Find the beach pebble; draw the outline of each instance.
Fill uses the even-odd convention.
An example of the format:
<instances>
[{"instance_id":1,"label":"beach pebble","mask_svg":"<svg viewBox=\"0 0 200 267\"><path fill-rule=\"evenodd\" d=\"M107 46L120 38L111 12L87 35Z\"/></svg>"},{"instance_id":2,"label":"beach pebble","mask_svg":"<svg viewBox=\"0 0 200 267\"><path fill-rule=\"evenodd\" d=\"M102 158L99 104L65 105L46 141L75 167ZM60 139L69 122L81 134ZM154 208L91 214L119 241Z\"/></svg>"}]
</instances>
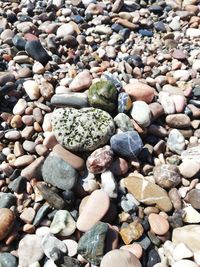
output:
<instances>
[{"instance_id":1,"label":"beach pebble","mask_svg":"<svg viewBox=\"0 0 200 267\"><path fill-rule=\"evenodd\" d=\"M171 266L173 267L198 267L198 265L194 262L190 260L180 260L178 261Z\"/></svg>"},{"instance_id":2,"label":"beach pebble","mask_svg":"<svg viewBox=\"0 0 200 267\"><path fill-rule=\"evenodd\" d=\"M101 174L101 188L107 193L110 198L117 198L117 186L114 176L111 171L106 171Z\"/></svg>"},{"instance_id":3,"label":"beach pebble","mask_svg":"<svg viewBox=\"0 0 200 267\"><path fill-rule=\"evenodd\" d=\"M73 79L74 80L70 83L69 88L70 90L76 92L80 92L80 91L88 89L92 83L92 77L89 71L87 70L85 70L81 72Z\"/></svg>"},{"instance_id":4,"label":"beach pebble","mask_svg":"<svg viewBox=\"0 0 200 267\"><path fill-rule=\"evenodd\" d=\"M165 218L158 214L152 213L148 216L148 219L151 229L155 234L160 235L164 235L168 232L169 228L169 224L167 220Z\"/></svg>"},{"instance_id":5,"label":"beach pebble","mask_svg":"<svg viewBox=\"0 0 200 267\"><path fill-rule=\"evenodd\" d=\"M146 84L139 82L138 83L128 84L124 87L125 92L129 94L133 100L134 101L143 101L147 103L151 103L154 97L154 88Z\"/></svg>"},{"instance_id":6,"label":"beach pebble","mask_svg":"<svg viewBox=\"0 0 200 267\"><path fill-rule=\"evenodd\" d=\"M25 90L27 94L30 98L32 100L37 100L40 96L40 90L39 86L36 81L32 80L28 80L24 82L23 85Z\"/></svg>"},{"instance_id":7,"label":"beach pebble","mask_svg":"<svg viewBox=\"0 0 200 267\"><path fill-rule=\"evenodd\" d=\"M179 166L179 170L181 175L186 178L191 178L196 175L199 171L200 170L200 166L196 161L188 159L185 159Z\"/></svg>"},{"instance_id":8,"label":"beach pebble","mask_svg":"<svg viewBox=\"0 0 200 267\"><path fill-rule=\"evenodd\" d=\"M144 101L135 101L134 103L133 101L133 106L130 113L132 117L140 126L144 127L148 127L150 125L151 119L151 115L149 107Z\"/></svg>"},{"instance_id":9,"label":"beach pebble","mask_svg":"<svg viewBox=\"0 0 200 267\"><path fill-rule=\"evenodd\" d=\"M185 148L185 139L181 132L180 131L176 129L172 129L169 134L168 138L167 143L168 148L173 152L177 153L177 154L181 155L182 151L183 152Z\"/></svg>"},{"instance_id":10,"label":"beach pebble","mask_svg":"<svg viewBox=\"0 0 200 267\"><path fill-rule=\"evenodd\" d=\"M13 212L10 209L6 208L0 208L0 240L3 240L9 233L12 229L15 221L15 217Z\"/></svg>"}]
</instances>

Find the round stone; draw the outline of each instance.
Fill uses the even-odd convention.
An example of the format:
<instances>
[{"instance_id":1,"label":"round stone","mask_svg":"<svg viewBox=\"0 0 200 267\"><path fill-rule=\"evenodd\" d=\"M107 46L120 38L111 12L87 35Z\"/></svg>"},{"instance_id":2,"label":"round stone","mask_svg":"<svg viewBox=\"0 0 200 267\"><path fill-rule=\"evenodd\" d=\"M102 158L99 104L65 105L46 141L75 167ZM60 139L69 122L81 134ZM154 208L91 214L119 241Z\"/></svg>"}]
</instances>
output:
<instances>
[{"instance_id":1,"label":"round stone","mask_svg":"<svg viewBox=\"0 0 200 267\"><path fill-rule=\"evenodd\" d=\"M16 267L18 266L16 257L14 256L10 253L4 252L5 253L0 253L0 266L3 267Z\"/></svg>"},{"instance_id":2,"label":"round stone","mask_svg":"<svg viewBox=\"0 0 200 267\"><path fill-rule=\"evenodd\" d=\"M146 103L147 102L141 101L135 101L133 104L133 106L130 113L131 113L132 118L141 126L144 127L148 127L150 125L151 119L151 115L149 107Z\"/></svg>"},{"instance_id":3,"label":"round stone","mask_svg":"<svg viewBox=\"0 0 200 267\"><path fill-rule=\"evenodd\" d=\"M153 213L151 214L150 214L148 218L149 222L150 225L153 232L158 235L163 235L167 233L169 229L169 224L167 220L165 218L158 214Z\"/></svg>"},{"instance_id":4,"label":"round stone","mask_svg":"<svg viewBox=\"0 0 200 267\"><path fill-rule=\"evenodd\" d=\"M0 211L0 240L2 240L8 235L12 228L15 220L15 218L14 214L10 209L6 208L1 208Z\"/></svg>"},{"instance_id":5,"label":"round stone","mask_svg":"<svg viewBox=\"0 0 200 267\"><path fill-rule=\"evenodd\" d=\"M88 89L92 83L92 76L91 76L89 71L87 70L83 70L85 71L80 72L74 79L69 86L69 89L72 91L77 92Z\"/></svg>"},{"instance_id":6,"label":"round stone","mask_svg":"<svg viewBox=\"0 0 200 267\"><path fill-rule=\"evenodd\" d=\"M146 84L139 82L138 83L128 84L124 87L125 92L129 94L134 101L141 100L139 101L143 101L150 104L154 97L154 88Z\"/></svg>"},{"instance_id":7,"label":"round stone","mask_svg":"<svg viewBox=\"0 0 200 267\"><path fill-rule=\"evenodd\" d=\"M84 108L79 110L72 108L60 108L55 110L54 109L52 120L53 130L56 137L59 143L65 147L70 150L77 151L92 151L105 144L109 141L110 137L115 133L115 127L114 122L111 116L106 112L102 110L93 108Z\"/></svg>"},{"instance_id":8,"label":"round stone","mask_svg":"<svg viewBox=\"0 0 200 267\"><path fill-rule=\"evenodd\" d=\"M162 187L166 189L169 189L178 185L181 181L181 179L178 168L177 166L173 165L162 164L155 167L154 166L153 172L154 178L157 184Z\"/></svg>"},{"instance_id":9,"label":"round stone","mask_svg":"<svg viewBox=\"0 0 200 267\"><path fill-rule=\"evenodd\" d=\"M174 128L178 128L182 129L190 127L190 119L187 115L183 114L171 114L166 117L166 122L169 127Z\"/></svg>"},{"instance_id":10,"label":"round stone","mask_svg":"<svg viewBox=\"0 0 200 267\"><path fill-rule=\"evenodd\" d=\"M186 159L180 164L179 169L180 173L183 177L187 178L191 178L196 175L199 171L200 169L200 165L194 160Z\"/></svg>"},{"instance_id":11,"label":"round stone","mask_svg":"<svg viewBox=\"0 0 200 267\"><path fill-rule=\"evenodd\" d=\"M169 134L168 138L167 143L168 148L173 152L174 152L180 155L184 150L185 148L185 139L183 135L180 131L176 129L172 129Z\"/></svg>"},{"instance_id":12,"label":"round stone","mask_svg":"<svg viewBox=\"0 0 200 267\"><path fill-rule=\"evenodd\" d=\"M140 262L136 256L130 252L122 249L114 250L113 250L104 255L104 256L101 262L100 267L108 267L112 266L119 267L142 267L142 266Z\"/></svg>"},{"instance_id":13,"label":"round stone","mask_svg":"<svg viewBox=\"0 0 200 267\"><path fill-rule=\"evenodd\" d=\"M188 194L188 199L189 203L194 207L192 208L199 209L200 209L200 189L192 189Z\"/></svg>"},{"instance_id":14,"label":"round stone","mask_svg":"<svg viewBox=\"0 0 200 267\"><path fill-rule=\"evenodd\" d=\"M133 244L121 246L120 249L127 250L134 254L138 259L140 259L143 253L143 250L141 245L137 243L133 243Z\"/></svg>"}]
</instances>

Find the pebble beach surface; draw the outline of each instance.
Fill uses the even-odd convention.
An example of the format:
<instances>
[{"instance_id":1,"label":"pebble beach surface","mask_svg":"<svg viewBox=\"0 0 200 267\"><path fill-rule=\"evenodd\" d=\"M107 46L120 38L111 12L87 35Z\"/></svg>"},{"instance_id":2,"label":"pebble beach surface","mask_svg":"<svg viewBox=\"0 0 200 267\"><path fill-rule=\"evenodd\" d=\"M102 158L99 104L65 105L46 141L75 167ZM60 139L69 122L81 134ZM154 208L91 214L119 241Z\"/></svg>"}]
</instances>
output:
<instances>
[{"instance_id":1,"label":"pebble beach surface","mask_svg":"<svg viewBox=\"0 0 200 267\"><path fill-rule=\"evenodd\" d=\"M200 266L200 63L200 0L194 0L69 0L6 0L0 2L0 267L191 267Z\"/></svg>"}]
</instances>

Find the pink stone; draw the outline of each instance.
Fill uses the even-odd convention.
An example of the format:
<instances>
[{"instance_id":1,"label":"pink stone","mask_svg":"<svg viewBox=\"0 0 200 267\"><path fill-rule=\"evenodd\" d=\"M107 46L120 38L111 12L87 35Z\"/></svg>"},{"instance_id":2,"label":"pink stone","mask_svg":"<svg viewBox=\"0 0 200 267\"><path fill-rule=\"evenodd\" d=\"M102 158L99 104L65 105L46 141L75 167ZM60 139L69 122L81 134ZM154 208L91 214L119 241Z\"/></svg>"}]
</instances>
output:
<instances>
[{"instance_id":1,"label":"pink stone","mask_svg":"<svg viewBox=\"0 0 200 267\"><path fill-rule=\"evenodd\" d=\"M45 158L42 156L38 158L34 161L28 166L22 170L21 175L22 176L29 180L31 180L33 178L38 178L40 171L40 169L43 163Z\"/></svg>"},{"instance_id":2,"label":"pink stone","mask_svg":"<svg viewBox=\"0 0 200 267\"><path fill-rule=\"evenodd\" d=\"M58 144L57 140L53 132L49 132L48 135L47 133L43 142L43 145L47 147L48 149L52 149L56 144Z\"/></svg>"},{"instance_id":3,"label":"pink stone","mask_svg":"<svg viewBox=\"0 0 200 267\"><path fill-rule=\"evenodd\" d=\"M113 151L112 151L110 146L107 145L103 147L95 150L88 158L86 164L89 171L90 172L96 174L101 173L107 170L109 167L113 159Z\"/></svg>"},{"instance_id":4,"label":"pink stone","mask_svg":"<svg viewBox=\"0 0 200 267\"><path fill-rule=\"evenodd\" d=\"M185 97L180 95L171 95L171 97L174 103L177 114L178 113L184 112L183 111L185 107L186 103Z\"/></svg>"},{"instance_id":5,"label":"pink stone","mask_svg":"<svg viewBox=\"0 0 200 267\"><path fill-rule=\"evenodd\" d=\"M153 232L158 235L163 235L167 233L169 229L169 224L167 220L167 219L160 215L159 214L151 213L148 218L149 222L150 225Z\"/></svg>"},{"instance_id":6,"label":"pink stone","mask_svg":"<svg viewBox=\"0 0 200 267\"><path fill-rule=\"evenodd\" d=\"M154 88L149 86L149 85L139 82L137 83L131 84L131 83L126 85L124 88L125 92L129 94L133 99L134 100L139 100L143 101L147 103L151 103L152 99L153 100L155 93L155 92Z\"/></svg>"},{"instance_id":7,"label":"pink stone","mask_svg":"<svg viewBox=\"0 0 200 267\"><path fill-rule=\"evenodd\" d=\"M123 249L131 252L132 253L139 259L142 257L143 251L143 250L140 244L134 243L133 244L121 246L120 249Z\"/></svg>"},{"instance_id":8,"label":"pink stone","mask_svg":"<svg viewBox=\"0 0 200 267\"><path fill-rule=\"evenodd\" d=\"M85 71L80 72L74 79L69 86L69 89L72 91L77 92L88 89L92 83L92 77L89 71L87 70L83 70Z\"/></svg>"},{"instance_id":9,"label":"pink stone","mask_svg":"<svg viewBox=\"0 0 200 267\"><path fill-rule=\"evenodd\" d=\"M24 36L24 38L28 41L38 40L38 37L33 34L29 33L26 33Z\"/></svg>"}]
</instances>

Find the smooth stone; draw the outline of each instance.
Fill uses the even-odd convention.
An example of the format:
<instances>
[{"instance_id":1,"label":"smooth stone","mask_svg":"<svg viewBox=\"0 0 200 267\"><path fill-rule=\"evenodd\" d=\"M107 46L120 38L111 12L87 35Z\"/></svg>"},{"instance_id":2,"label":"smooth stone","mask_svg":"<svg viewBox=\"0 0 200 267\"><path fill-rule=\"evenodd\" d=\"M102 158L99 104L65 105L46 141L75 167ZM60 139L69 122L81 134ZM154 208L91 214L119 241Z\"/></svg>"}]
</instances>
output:
<instances>
[{"instance_id":1,"label":"smooth stone","mask_svg":"<svg viewBox=\"0 0 200 267\"><path fill-rule=\"evenodd\" d=\"M24 112L27 106L27 104L26 100L25 100L21 98L20 98L15 105L13 109L13 114L18 115L22 115Z\"/></svg>"},{"instance_id":2,"label":"smooth stone","mask_svg":"<svg viewBox=\"0 0 200 267\"><path fill-rule=\"evenodd\" d=\"M167 143L168 148L173 152L177 153L177 154L181 155L182 153L185 149L185 139L183 135L180 131L176 129L172 129L169 134L168 136Z\"/></svg>"},{"instance_id":3,"label":"smooth stone","mask_svg":"<svg viewBox=\"0 0 200 267\"><path fill-rule=\"evenodd\" d=\"M200 29L192 28L188 28L186 31L186 36L192 38L199 38L200 36Z\"/></svg>"},{"instance_id":4,"label":"smooth stone","mask_svg":"<svg viewBox=\"0 0 200 267\"><path fill-rule=\"evenodd\" d=\"M10 253L4 252L5 253L0 253L0 266L3 267L16 267L18 266L17 262L17 258Z\"/></svg>"},{"instance_id":5,"label":"smooth stone","mask_svg":"<svg viewBox=\"0 0 200 267\"><path fill-rule=\"evenodd\" d=\"M198 174L196 173L198 173L200 169L200 165L196 161L188 159L185 159L179 166L179 170L181 175L186 178L191 178L196 175Z\"/></svg>"},{"instance_id":6,"label":"smooth stone","mask_svg":"<svg viewBox=\"0 0 200 267\"><path fill-rule=\"evenodd\" d=\"M146 84L139 82L138 83L128 84L124 87L125 92L129 94L133 100L134 101L143 101L147 103L151 103L154 97L155 92L154 88Z\"/></svg>"},{"instance_id":7,"label":"smooth stone","mask_svg":"<svg viewBox=\"0 0 200 267\"><path fill-rule=\"evenodd\" d=\"M162 106L158 102L154 102L150 104L149 103L149 107L151 112L151 118L152 116L151 120L152 122L156 120L161 116L164 114L164 110Z\"/></svg>"},{"instance_id":8,"label":"smooth stone","mask_svg":"<svg viewBox=\"0 0 200 267\"><path fill-rule=\"evenodd\" d=\"M173 252L173 257L175 261L179 261L180 260L189 258L193 257L193 252L183 243L179 243L181 244L178 244L175 248Z\"/></svg>"},{"instance_id":9,"label":"smooth stone","mask_svg":"<svg viewBox=\"0 0 200 267\"><path fill-rule=\"evenodd\" d=\"M36 213L34 209L31 207L27 207L29 208L25 208L21 214L19 215L21 216L19 216L22 221L28 224L31 224L34 219Z\"/></svg>"},{"instance_id":10,"label":"smooth stone","mask_svg":"<svg viewBox=\"0 0 200 267\"><path fill-rule=\"evenodd\" d=\"M188 116L185 114L170 114L172 115L167 115L166 120L167 125L172 128L178 128L182 129L189 128L191 124L189 116Z\"/></svg>"},{"instance_id":11,"label":"smooth stone","mask_svg":"<svg viewBox=\"0 0 200 267\"><path fill-rule=\"evenodd\" d=\"M103 80L101 80L95 83L90 86L88 95L88 99L90 106L104 110L108 112L112 112L116 109L117 95L117 90L113 84L109 81Z\"/></svg>"},{"instance_id":12,"label":"smooth stone","mask_svg":"<svg viewBox=\"0 0 200 267\"><path fill-rule=\"evenodd\" d=\"M20 176L18 177L9 183L8 188L18 194L20 194L24 192L26 188L26 179L23 177Z\"/></svg>"},{"instance_id":13,"label":"smooth stone","mask_svg":"<svg viewBox=\"0 0 200 267\"><path fill-rule=\"evenodd\" d=\"M26 52L34 59L37 61L38 61L43 65L45 66L51 58L48 54L46 50L44 48L39 40L33 40L31 41L27 41L25 47Z\"/></svg>"},{"instance_id":14,"label":"smooth stone","mask_svg":"<svg viewBox=\"0 0 200 267\"><path fill-rule=\"evenodd\" d=\"M131 120L126 114L122 113L118 113L118 115L114 117L114 121L117 127L118 128L123 131L125 132L130 131L134 129L133 122L132 124Z\"/></svg>"},{"instance_id":15,"label":"smooth stone","mask_svg":"<svg viewBox=\"0 0 200 267\"><path fill-rule=\"evenodd\" d=\"M175 244L184 243L188 248L194 252L196 252L200 250L199 236L200 230L200 225L196 224L192 224L194 225L188 225L174 229L172 233L172 242Z\"/></svg>"},{"instance_id":16,"label":"smooth stone","mask_svg":"<svg viewBox=\"0 0 200 267\"><path fill-rule=\"evenodd\" d=\"M79 108L83 108L88 106L88 99L86 94L85 93L81 93L75 92L77 93L68 92L65 94L55 94L51 99L51 104L55 106L62 107L68 107Z\"/></svg>"},{"instance_id":17,"label":"smooth stone","mask_svg":"<svg viewBox=\"0 0 200 267\"><path fill-rule=\"evenodd\" d=\"M172 98L171 98L169 93L167 92L161 91L160 93L159 91L158 97L159 101L161 104L164 110L165 114L174 114L175 112L175 105Z\"/></svg>"},{"instance_id":18,"label":"smooth stone","mask_svg":"<svg viewBox=\"0 0 200 267\"><path fill-rule=\"evenodd\" d=\"M128 167L128 162L124 159L119 157L115 159L113 159L115 160L111 163L110 168L109 168L112 173L117 176L125 175L128 171L129 165Z\"/></svg>"},{"instance_id":19,"label":"smooth stone","mask_svg":"<svg viewBox=\"0 0 200 267\"><path fill-rule=\"evenodd\" d=\"M155 265L156 264L162 261L161 260L161 259L157 250L155 249L151 249L148 254L147 267L154 267Z\"/></svg>"},{"instance_id":20,"label":"smooth stone","mask_svg":"<svg viewBox=\"0 0 200 267\"><path fill-rule=\"evenodd\" d=\"M85 70L79 73L78 74L73 80L70 84L69 87L70 90L76 92L80 92L80 91L88 89L92 83L92 77L89 71L87 70Z\"/></svg>"},{"instance_id":21,"label":"smooth stone","mask_svg":"<svg viewBox=\"0 0 200 267\"><path fill-rule=\"evenodd\" d=\"M184 208L183 207L184 215L183 221L186 223L199 223L200 221L200 213L195 209L191 206L186 206L188 207Z\"/></svg>"},{"instance_id":22,"label":"smooth stone","mask_svg":"<svg viewBox=\"0 0 200 267\"><path fill-rule=\"evenodd\" d=\"M124 93L126 92L121 92L120 94L119 92L118 99L118 113L126 113L131 109L132 105L132 101L129 95L130 94Z\"/></svg>"},{"instance_id":23,"label":"smooth stone","mask_svg":"<svg viewBox=\"0 0 200 267\"><path fill-rule=\"evenodd\" d=\"M197 266L199 265L194 262L190 260L181 260L176 262L171 266L174 267L199 267Z\"/></svg>"},{"instance_id":24,"label":"smooth stone","mask_svg":"<svg viewBox=\"0 0 200 267\"><path fill-rule=\"evenodd\" d=\"M62 38L63 38L69 35L73 35L75 31L73 25L69 23L66 23L62 25L58 28L56 33L57 37Z\"/></svg>"},{"instance_id":25,"label":"smooth stone","mask_svg":"<svg viewBox=\"0 0 200 267\"><path fill-rule=\"evenodd\" d=\"M15 218L14 214L10 209L6 208L0 208L0 240L3 240L9 233L12 229L14 224Z\"/></svg>"},{"instance_id":26,"label":"smooth stone","mask_svg":"<svg viewBox=\"0 0 200 267\"><path fill-rule=\"evenodd\" d=\"M166 28L164 23L161 21L156 22L154 24L154 28L158 31L162 32L166 32Z\"/></svg>"},{"instance_id":27,"label":"smooth stone","mask_svg":"<svg viewBox=\"0 0 200 267\"><path fill-rule=\"evenodd\" d=\"M103 145L107 143L110 138L115 132L115 127L114 122L111 116L106 112L102 110L93 108L85 108L78 110L71 108L64 108L66 109L59 108L53 112L52 124L53 126L53 131L59 143L60 143L65 147L70 150L79 151L90 151L94 150ZM77 134L74 137L74 132Z\"/></svg>"},{"instance_id":28,"label":"smooth stone","mask_svg":"<svg viewBox=\"0 0 200 267\"><path fill-rule=\"evenodd\" d=\"M9 193L0 192L0 208L9 208L13 205L15 205L16 199L16 198L13 194Z\"/></svg>"},{"instance_id":29,"label":"smooth stone","mask_svg":"<svg viewBox=\"0 0 200 267\"><path fill-rule=\"evenodd\" d=\"M26 267L35 262L39 261L43 258L44 254L41 244L42 240L42 237L37 235L33 235L27 234L20 240L18 248L19 266L22 267Z\"/></svg>"},{"instance_id":30,"label":"smooth stone","mask_svg":"<svg viewBox=\"0 0 200 267\"><path fill-rule=\"evenodd\" d=\"M165 235L169 230L169 224L167 220L168 219L166 219L160 215L159 214L151 213L148 217L148 219L151 229L155 234L160 235Z\"/></svg>"},{"instance_id":31,"label":"smooth stone","mask_svg":"<svg viewBox=\"0 0 200 267\"><path fill-rule=\"evenodd\" d=\"M75 240L71 239L67 239L63 240L63 241L67 247L68 252L68 256L71 257L75 256L77 254L78 244Z\"/></svg>"},{"instance_id":32,"label":"smooth stone","mask_svg":"<svg viewBox=\"0 0 200 267\"><path fill-rule=\"evenodd\" d=\"M76 228L76 224L73 218L70 213L66 210L61 210L57 211L50 226L51 233L56 234L57 234L60 236L69 236L75 232Z\"/></svg>"},{"instance_id":33,"label":"smooth stone","mask_svg":"<svg viewBox=\"0 0 200 267\"><path fill-rule=\"evenodd\" d=\"M21 171L21 176L26 178L27 180L31 180L33 178L40 178L41 176L41 171L42 165L44 161L44 157L42 156L40 157L39 157Z\"/></svg>"},{"instance_id":34,"label":"smooth stone","mask_svg":"<svg viewBox=\"0 0 200 267\"><path fill-rule=\"evenodd\" d=\"M37 100L40 96L40 90L39 86L37 82L33 80L28 80L24 82L23 85L25 90L27 94L31 100Z\"/></svg>"},{"instance_id":35,"label":"smooth stone","mask_svg":"<svg viewBox=\"0 0 200 267\"><path fill-rule=\"evenodd\" d=\"M139 33L144 37L146 36L147 37L153 37L153 32L149 30L145 29L139 29Z\"/></svg>"},{"instance_id":36,"label":"smooth stone","mask_svg":"<svg viewBox=\"0 0 200 267\"><path fill-rule=\"evenodd\" d=\"M80 213L77 222L77 227L80 231L85 232L92 228L96 223L102 219L107 212L109 208L110 204L110 200L108 195L102 190L96 190L91 193L91 194L88 199L83 211Z\"/></svg>"},{"instance_id":37,"label":"smooth stone","mask_svg":"<svg viewBox=\"0 0 200 267\"><path fill-rule=\"evenodd\" d=\"M174 165L166 164L161 164L163 165L158 165L154 167L153 172L154 178L156 183L160 186L166 189L169 189L177 186L181 181L181 176L180 176L178 167Z\"/></svg>"},{"instance_id":38,"label":"smooth stone","mask_svg":"<svg viewBox=\"0 0 200 267\"><path fill-rule=\"evenodd\" d=\"M183 160L188 159L193 160L199 163L200 165L200 146L196 146L194 147L188 148L181 153L181 159Z\"/></svg>"},{"instance_id":39,"label":"smooth stone","mask_svg":"<svg viewBox=\"0 0 200 267\"><path fill-rule=\"evenodd\" d=\"M144 127L148 127L150 125L151 121L151 115L149 107L144 101L135 101L133 104L133 106L130 113L132 118L141 126Z\"/></svg>"},{"instance_id":40,"label":"smooth stone","mask_svg":"<svg viewBox=\"0 0 200 267\"><path fill-rule=\"evenodd\" d=\"M100 265L102 259L104 254L106 236L109 228L108 224L100 222L98 222L79 239L78 246L78 253L84 258L91 263L95 265Z\"/></svg>"},{"instance_id":41,"label":"smooth stone","mask_svg":"<svg viewBox=\"0 0 200 267\"><path fill-rule=\"evenodd\" d=\"M16 34L12 39L13 45L19 50L25 50L26 40L20 36Z\"/></svg>"},{"instance_id":42,"label":"smooth stone","mask_svg":"<svg viewBox=\"0 0 200 267\"><path fill-rule=\"evenodd\" d=\"M143 253L143 249L142 249L141 245L137 244L138 243L133 243L133 244L121 246L120 249L127 250L134 254L139 260L141 258Z\"/></svg>"},{"instance_id":43,"label":"smooth stone","mask_svg":"<svg viewBox=\"0 0 200 267\"><path fill-rule=\"evenodd\" d=\"M33 155L24 155L19 157L15 160L14 165L16 168L24 167L32 163L34 160L35 159Z\"/></svg>"},{"instance_id":44,"label":"smooth stone","mask_svg":"<svg viewBox=\"0 0 200 267\"><path fill-rule=\"evenodd\" d=\"M195 59L197 60L194 60L192 65L192 69L198 72L200 71L200 59Z\"/></svg>"},{"instance_id":45,"label":"smooth stone","mask_svg":"<svg viewBox=\"0 0 200 267\"><path fill-rule=\"evenodd\" d=\"M110 166L112 161L113 161L113 152L110 146L107 145L103 147L98 149L97 149L87 158L86 165L89 172L92 173L96 174L105 172L109 167Z\"/></svg>"},{"instance_id":46,"label":"smooth stone","mask_svg":"<svg viewBox=\"0 0 200 267\"><path fill-rule=\"evenodd\" d=\"M126 245L128 245L133 241L138 240L142 235L144 231L143 227L142 226L139 222L135 220L135 221L129 224L125 227L121 228L120 232L119 232L123 241Z\"/></svg>"},{"instance_id":47,"label":"smooth stone","mask_svg":"<svg viewBox=\"0 0 200 267\"><path fill-rule=\"evenodd\" d=\"M107 193L110 198L117 198L117 186L114 175L113 175L111 171L106 171L102 173L101 174L101 188Z\"/></svg>"},{"instance_id":48,"label":"smooth stone","mask_svg":"<svg viewBox=\"0 0 200 267\"><path fill-rule=\"evenodd\" d=\"M174 103L175 107L177 113L181 113L183 112L186 105L186 101L184 96L180 95L171 95L171 97Z\"/></svg>"},{"instance_id":49,"label":"smooth stone","mask_svg":"<svg viewBox=\"0 0 200 267\"><path fill-rule=\"evenodd\" d=\"M11 130L5 133L5 138L8 138L6 139L11 140L15 141L20 139L21 137L20 131L15 130Z\"/></svg>"},{"instance_id":50,"label":"smooth stone","mask_svg":"<svg viewBox=\"0 0 200 267\"><path fill-rule=\"evenodd\" d=\"M104 255L104 256L101 262L100 267L108 267L112 266L119 267L142 267L142 266L140 262L134 254L128 251L123 250L119 249L115 249L117 250L113 250Z\"/></svg>"},{"instance_id":51,"label":"smooth stone","mask_svg":"<svg viewBox=\"0 0 200 267\"><path fill-rule=\"evenodd\" d=\"M134 176L128 176L127 178L123 179L123 183L124 185L127 189L129 193L133 194L134 197L139 201L147 205L156 205L159 209L167 212L171 210L172 208L172 204L165 190L159 186L147 180L140 177Z\"/></svg>"},{"instance_id":52,"label":"smooth stone","mask_svg":"<svg viewBox=\"0 0 200 267\"><path fill-rule=\"evenodd\" d=\"M136 158L142 150L143 146L142 140L137 132L133 130L134 131L130 131L122 133L117 134L112 136L110 140L111 149L117 154L122 157L132 158Z\"/></svg>"},{"instance_id":53,"label":"smooth stone","mask_svg":"<svg viewBox=\"0 0 200 267\"><path fill-rule=\"evenodd\" d=\"M194 207L192 208L198 209L199 211L200 207L200 189L191 189L193 190L189 191L188 196L187 195L189 203Z\"/></svg>"},{"instance_id":54,"label":"smooth stone","mask_svg":"<svg viewBox=\"0 0 200 267\"><path fill-rule=\"evenodd\" d=\"M55 154L50 154L45 160L42 169L42 176L44 181L53 185L63 190L69 190L73 188L76 182L78 175L77 171L70 165L62 159L61 158L54 155Z\"/></svg>"},{"instance_id":55,"label":"smooth stone","mask_svg":"<svg viewBox=\"0 0 200 267\"><path fill-rule=\"evenodd\" d=\"M0 79L0 86L4 86L5 85L9 82L15 82L16 80L15 75L9 72L5 72L7 73L1 74Z\"/></svg>"}]
</instances>

